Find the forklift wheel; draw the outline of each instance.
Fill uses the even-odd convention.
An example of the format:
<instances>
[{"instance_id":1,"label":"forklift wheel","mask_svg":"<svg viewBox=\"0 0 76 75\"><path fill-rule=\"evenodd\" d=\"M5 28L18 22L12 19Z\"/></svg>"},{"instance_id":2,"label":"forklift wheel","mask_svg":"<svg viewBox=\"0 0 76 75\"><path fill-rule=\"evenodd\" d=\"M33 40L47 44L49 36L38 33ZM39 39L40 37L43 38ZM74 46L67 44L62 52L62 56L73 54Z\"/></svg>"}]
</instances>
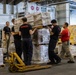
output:
<instances>
[{"instance_id":1,"label":"forklift wheel","mask_svg":"<svg viewBox=\"0 0 76 75\"><path fill-rule=\"evenodd\" d=\"M9 69L9 72L13 72L11 73L16 72L18 71L18 68L13 64L9 66L11 67L7 68Z\"/></svg>"}]
</instances>

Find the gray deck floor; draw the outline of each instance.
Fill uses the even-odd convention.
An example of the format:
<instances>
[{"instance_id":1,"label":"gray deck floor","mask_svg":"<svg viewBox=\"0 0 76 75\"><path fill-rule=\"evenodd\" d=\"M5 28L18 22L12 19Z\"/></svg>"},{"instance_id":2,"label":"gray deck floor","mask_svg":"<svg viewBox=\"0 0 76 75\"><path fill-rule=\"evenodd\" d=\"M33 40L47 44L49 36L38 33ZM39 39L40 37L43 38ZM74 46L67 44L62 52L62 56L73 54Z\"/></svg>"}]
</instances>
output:
<instances>
[{"instance_id":1,"label":"gray deck floor","mask_svg":"<svg viewBox=\"0 0 76 75\"><path fill-rule=\"evenodd\" d=\"M7 68L8 67L2 67L4 68L0 67L0 75L76 75L76 63L70 64L67 63L67 60L62 60L61 64L52 66L52 68L48 69L46 69L34 71L21 73L10 73Z\"/></svg>"}]
</instances>

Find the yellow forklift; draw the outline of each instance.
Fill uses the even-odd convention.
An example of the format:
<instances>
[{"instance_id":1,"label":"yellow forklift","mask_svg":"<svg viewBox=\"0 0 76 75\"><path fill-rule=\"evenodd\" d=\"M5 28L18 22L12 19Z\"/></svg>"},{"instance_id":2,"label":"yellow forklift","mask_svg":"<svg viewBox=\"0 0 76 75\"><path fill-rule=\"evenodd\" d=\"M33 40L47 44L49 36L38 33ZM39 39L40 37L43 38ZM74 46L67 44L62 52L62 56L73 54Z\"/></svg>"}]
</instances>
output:
<instances>
[{"instance_id":1,"label":"yellow forklift","mask_svg":"<svg viewBox=\"0 0 76 75\"><path fill-rule=\"evenodd\" d=\"M20 58L15 52L11 53L10 52L10 57L5 61L9 63L9 68L8 68L10 72L23 72L37 70L44 69L51 68L51 65L34 65L26 66L22 60ZM15 60L19 62L19 64L16 63Z\"/></svg>"}]
</instances>

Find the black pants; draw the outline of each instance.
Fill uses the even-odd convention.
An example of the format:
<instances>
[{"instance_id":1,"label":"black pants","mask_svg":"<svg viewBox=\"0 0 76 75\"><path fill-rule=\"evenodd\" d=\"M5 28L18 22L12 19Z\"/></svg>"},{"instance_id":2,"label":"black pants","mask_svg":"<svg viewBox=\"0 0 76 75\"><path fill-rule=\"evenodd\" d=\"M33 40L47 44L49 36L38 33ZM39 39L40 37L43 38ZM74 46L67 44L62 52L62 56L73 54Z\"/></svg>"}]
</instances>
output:
<instances>
[{"instance_id":1,"label":"black pants","mask_svg":"<svg viewBox=\"0 0 76 75\"><path fill-rule=\"evenodd\" d=\"M49 58L52 63L55 63L56 60L56 62L61 59L60 58L54 51L54 50L56 46L57 40L51 39L50 38L49 45L48 51L49 55Z\"/></svg>"},{"instance_id":2,"label":"black pants","mask_svg":"<svg viewBox=\"0 0 76 75\"><path fill-rule=\"evenodd\" d=\"M22 49L23 47L22 51L23 50L24 62L26 65L31 65L32 56L33 50L32 40L30 39L23 39L22 42Z\"/></svg>"},{"instance_id":3,"label":"black pants","mask_svg":"<svg viewBox=\"0 0 76 75\"><path fill-rule=\"evenodd\" d=\"M21 40L19 39L20 40L16 39L15 38L14 42L16 50L16 52L21 59L22 51L21 44Z\"/></svg>"}]
</instances>

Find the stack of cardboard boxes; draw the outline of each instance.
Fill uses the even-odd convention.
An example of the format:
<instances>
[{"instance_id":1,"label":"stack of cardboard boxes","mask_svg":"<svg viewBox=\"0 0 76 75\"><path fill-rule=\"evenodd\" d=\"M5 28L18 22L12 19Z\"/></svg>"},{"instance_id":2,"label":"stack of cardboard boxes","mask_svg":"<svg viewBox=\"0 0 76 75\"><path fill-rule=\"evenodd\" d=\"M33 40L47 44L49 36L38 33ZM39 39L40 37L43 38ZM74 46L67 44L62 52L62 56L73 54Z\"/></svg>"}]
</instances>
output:
<instances>
[{"instance_id":1,"label":"stack of cardboard boxes","mask_svg":"<svg viewBox=\"0 0 76 75\"><path fill-rule=\"evenodd\" d=\"M44 13L38 13L26 15L29 25L30 24L33 26L39 25L43 25L44 26L50 24L50 13L46 12Z\"/></svg>"}]
</instances>

